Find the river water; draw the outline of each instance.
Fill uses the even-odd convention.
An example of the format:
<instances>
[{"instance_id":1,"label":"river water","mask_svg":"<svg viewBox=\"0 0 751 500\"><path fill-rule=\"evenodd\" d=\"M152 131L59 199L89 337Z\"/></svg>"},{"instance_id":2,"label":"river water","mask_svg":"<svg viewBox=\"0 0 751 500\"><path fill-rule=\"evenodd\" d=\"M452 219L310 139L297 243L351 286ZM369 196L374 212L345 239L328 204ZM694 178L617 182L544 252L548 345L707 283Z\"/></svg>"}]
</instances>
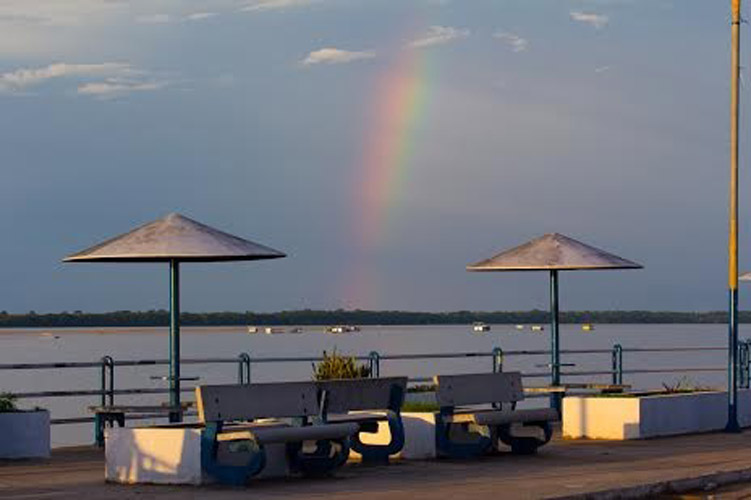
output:
<instances>
[{"instance_id":1,"label":"river water","mask_svg":"<svg viewBox=\"0 0 751 500\"><path fill-rule=\"evenodd\" d=\"M519 332L513 325L493 325L490 332L476 333L467 325L443 326L367 326L357 333L336 335L324 333L321 327L303 327L303 334L249 335L245 327L183 327L182 332L182 358L235 358L244 351L256 358L302 356L320 356L322 352L335 350L347 355L365 355L374 350L382 355L490 352L497 346L508 352L519 350L544 350L549 348L549 331L533 332L527 327ZM624 381L639 389L679 384L722 387L727 379L724 371L710 372L630 374L628 370L675 368L725 368L726 351L644 353L627 351L633 348L695 347L726 347L728 331L724 325L597 325L593 332L585 332L577 325L562 325L561 344L563 350L610 349L618 342L624 347ZM126 328L50 329L0 329L0 363L94 362L107 354L117 360L166 359L168 346L167 328ZM90 368L0 371L0 390L14 393L99 388L99 368ZM407 375L413 377L430 377L439 373L462 373L491 371L492 359L480 358L425 360L385 360L381 362L381 375ZM41 406L49 409L55 418L87 416L86 406L100 403L98 396L18 400L21 407ZM252 381L310 380L312 367L309 362L291 363L253 363ZM151 378L166 375L167 366L117 367L116 388L165 387L165 382ZM183 377L200 377L199 383L236 383L237 364L187 365L183 366ZM564 367L564 371L610 370L610 353L596 354L563 354L562 362L576 365ZM91 441L91 424L53 425L53 445L86 444ZM505 355L504 370L520 370L526 373L547 372L548 356L523 356ZM115 403L159 404L167 395L119 396ZM610 375L578 377L563 377L565 381L610 382ZM527 378L525 385L545 385L545 378ZM741 325L741 338L749 338L749 325Z\"/></svg>"}]
</instances>

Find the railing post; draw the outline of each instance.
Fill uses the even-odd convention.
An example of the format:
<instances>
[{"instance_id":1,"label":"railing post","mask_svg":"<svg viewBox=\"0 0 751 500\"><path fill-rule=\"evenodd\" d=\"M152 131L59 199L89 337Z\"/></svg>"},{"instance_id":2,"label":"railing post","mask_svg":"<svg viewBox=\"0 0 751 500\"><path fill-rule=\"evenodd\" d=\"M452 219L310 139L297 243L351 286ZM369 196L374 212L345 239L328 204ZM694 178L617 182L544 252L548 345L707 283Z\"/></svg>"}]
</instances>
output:
<instances>
[{"instance_id":1,"label":"railing post","mask_svg":"<svg viewBox=\"0 0 751 500\"><path fill-rule=\"evenodd\" d=\"M369 354L369 364L370 374L371 378L376 378L380 377L380 354L376 351L371 351Z\"/></svg>"},{"instance_id":2,"label":"railing post","mask_svg":"<svg viewBox=\"0 0 751 500\"><path fill-rule=\"evenodd\" d=\"M110 356L105 356L101 358L102 365L100 370L101 390L101 405L104 406L108 404L111 406L114 405L114 359Z\"/></svg>"},{"instance_id":3,"label":"railing post","mask_svg":"<svg viewBox=\"0 0 751 500\"><path fill-rule=\"evenodd\" d=\"M251 359L249 353L241 353L238 357L238 384L251 384Z\"/></svg>"},{"instance_id":4,"label":"railing post","mask_svg":"<svg viewBox=\"0 0 751 500\"><path fill-rule=\"evenodd\" d=\"M750 356L751 352L749 350L751 346L748 340L739 343L739 363L738 368L739 372L738 376L739 380L739 386L743 388L749 388L749 381L751 373L749 369Z\"/></svg>"},{"instance_id":5,"label":"railing post","mask_svg":"<svg viewBox=\"0 0 751 500\"><path fill-rule=\"evenodd\" d=\"M499 347L495 347L492 352L493 364L493 373L498 373L503 372L503 350Z\"/></svg>"},{"instance_id":6,"label":"railing post","mask_svg":"<svg viewBox=\"0 0 751 500\"><path fill-rule=\"evenodd\" d=\"M619 344L614 344L612 351L612 359L611 363L612 369L612 383L615 385L621 385L623 382L623 347Z\"/></svg>"}]
</instances>

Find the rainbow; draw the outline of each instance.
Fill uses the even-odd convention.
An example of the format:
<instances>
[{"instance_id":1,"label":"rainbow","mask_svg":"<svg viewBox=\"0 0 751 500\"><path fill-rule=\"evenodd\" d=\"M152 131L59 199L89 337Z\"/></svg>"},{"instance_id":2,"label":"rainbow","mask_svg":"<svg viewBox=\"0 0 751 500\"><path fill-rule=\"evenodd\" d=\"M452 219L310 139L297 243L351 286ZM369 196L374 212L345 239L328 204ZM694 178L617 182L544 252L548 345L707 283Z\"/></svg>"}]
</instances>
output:
<instances>
[{"instance_id":1,"label":"rainbow","mask_svg":"<svg viewBox=\"0 0 751 500\"><path fill-rule=\"evenodd\" d=\"M368 115L371 125L367 130L353 190L354 195L353 230L358 254L343 291L348 303L362 306L373 303L378 280L375 268L375 253L387 240L389 223L398 207L403 188L408 178L409 167L414 158L419 125L424 118L429 89L428 84L429 51L404 47L395 62L381 75L376 84L374 103Z\"/></svg>"},{"instance_id":2,"label":"rainbow","mask_svg":"<svg viewBox=\"0 0 751 500\"><path fill-rule=\"evenodd\" d=\"M397 61L380 79L376 87L376 97L369 115L372 119L372 126L367 133L361 163L361 175L357 182L357 187L360 194L360 208L356 224L359 244L367 250L380 244L386 237L389 219L398 203L401 191L407 179L408 169L414 155L416 142L415 137L416 131L423 116L428 92L426 71L428 64L426 50L404 49Z\"/></svg>"}]
</instances>

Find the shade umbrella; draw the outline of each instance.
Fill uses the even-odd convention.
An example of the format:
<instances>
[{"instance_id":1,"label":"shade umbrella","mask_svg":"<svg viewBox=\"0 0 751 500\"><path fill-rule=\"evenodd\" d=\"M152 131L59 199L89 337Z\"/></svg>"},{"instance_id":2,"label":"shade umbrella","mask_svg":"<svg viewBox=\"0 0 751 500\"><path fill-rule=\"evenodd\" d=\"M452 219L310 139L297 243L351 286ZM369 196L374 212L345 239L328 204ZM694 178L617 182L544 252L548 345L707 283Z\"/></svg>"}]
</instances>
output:
<instances>
[{"instance_id":1,"label":"shade umbrella","mask_svg":"<svg viewBox=\"0 0 751 500\"><path fill-rule=\"evenodd\" d=\"M62 262L168 262L170 269L170 325L169 348L169 374L170 404L174 409L180 407L180 298L179 274L181 262L243 261L269 259L287 257L284 253L239 237L226 233L176 213L172 213L160 219L148 223L79 252L65 257ZM171 421L180 421L179 412L170 416Z\"/></svg>"},{"instance_id":2,"label":"shade umbrella","mask_svg":"<svg viewBox=\"0 0 751 500\"><path fill-rule=\"evenodd\" d=\"M490 258L467 266L468 271L488 272L493 271L549 271L550 275L551 341L551 381L553 386L560 385L559 309L558 304L558 271L570 270L640 269L641 265L588 245L559 233L549 233L516 247L502 252ZM553 398L554 404L560 412L558 398Z\"/></svg>"}]
</instances>

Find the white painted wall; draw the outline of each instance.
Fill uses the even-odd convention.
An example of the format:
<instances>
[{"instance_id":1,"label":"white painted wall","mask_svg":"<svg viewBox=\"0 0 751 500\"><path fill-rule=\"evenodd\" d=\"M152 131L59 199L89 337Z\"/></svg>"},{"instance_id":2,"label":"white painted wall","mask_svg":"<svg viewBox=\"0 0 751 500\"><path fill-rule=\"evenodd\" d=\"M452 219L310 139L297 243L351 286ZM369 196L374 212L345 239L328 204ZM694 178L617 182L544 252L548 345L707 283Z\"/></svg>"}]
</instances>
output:
<instances>
[{"instance_id":1,"label":"white painted wall","mask_svg":"<svg viewBox=\"0 0 751 500\"><path fill-rule=\"evenodd\" d=\"M565 397L563 403L563 434L565 438L615 439L634 439L712 431L724 429L727 419L727 392L704 392L702 393L674 394L640 397ZM744 427L751 426L751 390L741 390L739 394L738 412L740 425Z\"/></svg>"}]
</instances>

